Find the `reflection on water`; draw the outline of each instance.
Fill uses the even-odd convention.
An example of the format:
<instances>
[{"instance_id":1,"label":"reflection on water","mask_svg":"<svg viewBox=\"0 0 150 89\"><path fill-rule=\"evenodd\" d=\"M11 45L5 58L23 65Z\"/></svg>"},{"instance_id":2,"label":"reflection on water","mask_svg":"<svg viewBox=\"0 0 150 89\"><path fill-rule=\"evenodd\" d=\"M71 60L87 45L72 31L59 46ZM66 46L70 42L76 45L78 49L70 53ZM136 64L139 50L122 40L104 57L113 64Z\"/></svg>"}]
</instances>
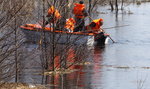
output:
<instances>
[{"instance_id":1,"label":"reflection on water","mask_svg":"<svg viewBox=\"0 0 150 89\"><path fill-rule=\"evenodd\" d=\"M150 12L149 11L150 7L149 5L150 3L144 3L139 6L133 5L126 7L126 11L130 10L134 14L130 14L119 12L117 19L117 21L114 13L106 14L101 14L98 16L105 19L104 27L118 26L125 25L130 25L125 27L110 29L106 29L104 30L108 33L112 35L110 36L118 43L107 45L105 46L105 50L103 54L103 58L102 65L103 65L102 72L103 70L101 81L103 83L96 88L102 87L102 89L149 89L149 76L148 76L150 72L149 69L144 69L149 67L150 58L148 50L150 50L150 43L149 39L150 37L149 33L150 33L149 27L150 29L149 22L150 18L149 16ZM142 84L143 82L143 87L139 82L140 80Z\"/></svg>"},{"instance_id":2,"label":"reflection on water","mask_svg":"<svg viewBox=\"0 0 150 89\"><path fill-rule=\"evenodd\" d=\"M84 59L81 60L79 57L81 57L81 56L82 55L78 55L75 50L77 49L70 48L70 50L69 48L65 55L67 56L66 61L65 59L66 63L66 68L68 68L70 70L76 70L76 71L69 73L63 73L65 70L60 73L52 75L47 75L46 78L46 84L49 84L47 85L51 84L50 85L49 88L52 89L77 89L75 88L79 89L81 87L85 87L83 86L84 84L84 79L81 78L83 78L85 73L83 72L84 68L83 66L85 65L83 64L82 63ZM57 62L56 61L60 60L60 58L59 58L56 60L55 61L56 65L58 64L56 63L60 64ZM83 55L84 56L83 54L82 57Z\"/></svg>"},{"instance_id":3,"label":"reflection on water","mask_svg":"<svg viewBox=\"0 0 150 89\"><path fill-rule=\"evenodd\" d=\"M91 55L87 58L84 59L87 59L85 60L90 62L90 64L88 65L74 65L69 68L72 69L78 69L77 71L67 74L62 74L50 76L45 76L44 78L46 81L48 87L52 89L150 89L149 82L150 84L149 74L150 76L150 57L149 53L150 47L150 34L149 36L150 31L150 27L149 23L150 19L149 15L150 13L150 3L145 3L138 6L135 5L126 7L126 8L131 9L129 10L133 12L133 14L123 14L119 12L116 22L116 17L114 13L100 14L99 13L98 17L94 17L94 19L100 18L104 18L104 28L107 27L117 26L124 25L129 25L131 26L126 26L119 28L108 29L104 29L105 31L111 35L111 37L118 43L104 45L106 46L104 47L99 47L95 46L95 47L88 49ZM32 68L25 68L22 75L21 74L21 79L20 81L31 83L36 83L40 84L42 80L42 75L38 75L41 71L38 62L35 63L35 60L31 60L30 63L24 60L25 65L23 66L29 67L29 65L32 65ZM74 53L74 49L70 49L69 48L68 53L72 55L68 55L68 59L69 59L76 55ZM72 60L68 61L71 62L75 62ZM39 58L37 57L36 62ZM107 7L104 11L106 11ZM79 57L83 55L81 53L81 55ZM101 10L101 8L98 9Z\"/></svg>"},{"instance_id":4,"label":"reflection on water","mask_svg":"<svg viewBox=\"0 0 150 89\"><path fill-rule=\"evenodd\" d=\"M59 74L46 76L47 82L45 83L50 84L49 87L51 89L92 89L97 86L98 86L100 82L101 81L96 79L101 77L101 70L102 66L101 64L102 60L102 56L104 49L104 47L101 47L95 46L94 49L89 49L92 51L90 52L92 57L90 58L94 59L90 62L78 63L70 67L72 70L77 69L77 71L67 74ZM71 56L74 55L74 56L76 55L72 52ZM70 57L69 55L68 58ZM69 49L68 51L70 51Z\"/></svg>"}]
</instances>

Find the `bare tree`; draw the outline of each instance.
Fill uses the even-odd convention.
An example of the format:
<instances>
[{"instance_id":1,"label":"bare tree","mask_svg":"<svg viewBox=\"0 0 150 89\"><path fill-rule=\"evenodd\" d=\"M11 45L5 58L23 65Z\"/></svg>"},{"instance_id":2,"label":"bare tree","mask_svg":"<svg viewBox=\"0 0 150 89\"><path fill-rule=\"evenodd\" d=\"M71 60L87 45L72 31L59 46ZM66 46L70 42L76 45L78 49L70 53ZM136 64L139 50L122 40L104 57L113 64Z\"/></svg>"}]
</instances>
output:
<instances>
[{"instance_id":1,"label":"bare tree","mask_svg":"<svg viewBox=\"0 0 150 89\"><path fill-rule=\"evenodd\" d=\"M106 0L89 0L89 8L88 9L89 15L96 6L97 5L104 5L106 2Z\"/></svg>"},{"instance_id":2,"label":"bare tree","mask_svg":"<svg viewBox=\"0 0 150 89\"><path fill-rule=\"evenodd\" d=\"M118 0L115 0L115 4L116 14L118 11Z\"/></svg>"},{"instance_id":3,"label":"bare tree","mask_svg":"<svg viewBox=\"0 0 150 89\"><path fill-rule=\"evenodd\" d=\"M124 2L124 0L122 0L121 3L121 10L123 10Z\"/></svg>"},{"instance_id":4,"label":"bare tree","mask_svg":"<svg viewBox=\"0 0 150 89\"><path fill-rule=\"evenodd\" d=\"M111 9L112 12L114 10L113 1L114 0L110 0L109 2Z\"/></svg>"},{"instance_id":5,"label":"bare tree","mask_svg":"<svg viewBox=\"0 0 150 89\"><path fill-rule=\"evenodd\" d=\"M33 60L37 58L36 52L28 55L28 53L23 53L24 51L24 40L23 35L25 35L20 32L20 25L24 24L27 22L37 22L42 19L43 23L41 24L44 29L45 25L46 16L48 8L52 5L59 10L62 16L62 19L56 23L53 23L52 27L54 28L54 31L58 29L62 30L66 21L66 19L71 17L71 8L67 6L69 4L68 0L64 1L65 0L58 1L60 0L37 0L40 2L38 3L31 0L1 0L0 3L0 55L0 81L9 81L14 78L15 78L15 82L17 82L21 79L19 79L19 75L22 70L22 62L20 61L27 59L32 56ZM40 60L41 58L39 65L40 63L43 68L43 73L46 71L54 71L52 72L59 71L65 71L71 69L71 67L77 64L77 63L85 61L84 59L89 55L87 55L88 51L84 52L88 48L84 46L86 45L84 44L75 46L73 43L77 41L82 37L78 36L75 40L71 41L71 35L67 35L65 39L69 40L64 44L66 45L60 45L58 41L63 36L59 35L57 39L55 33L46 34L43 28L42 30L40 36L41 44L40 42L38 43L39 47L38 52L39 52L38 57L40 54ZM33 3L39 4L38 9L37 11L37 8L34 12L35 7L33 7ZM51 42L47 44L47 43L43 41L47 39ZM72 56L70 58L70 55L74 55Z\"/></svg>"},{"instance_id":6,"label":"bare tree","mask_svg":"<svg viewBox=\"0 0 150 89\"><path fill-rule=\"evenodd\" d=\"M78 36L77 38L72 41L71 40L71 35L67 34L65 38L62 37L64 36L60 34L59 35L54 32L50 33L47 33L42 29L41 33L40 38L41 41L39 45L40 46L41 56L40 54L41 61L41 65L43 68L43 72L45 71L49 71L53 72L58 71L64 71L69 69L74 65L79 62L81 62L84 60L81 60L85 58L89 55L85 55L89 52L83 53L85 52L78 49L81 49L83 50L86 49L85 44L76 46L76 48L73 47L75 47L74 43L83 37ZM41 24L43 27L44 29L45 24L44 22L46 19L45 14L47 14L47 11L50 6L55 6L56 10L57 8L60 13L61 13L62 19L61 19L56 23L51 23L53 24L49 26L52 26L54 30L52 31L56 31L57 29L62 30L63 30L66 19L71 17L69 16L71 16L69 11L72 11L70 7L68 7L68 1L49 0L44 0L40 2L44 3L43 4L42 14L40 15L42 18L43 23ZM62 39L62 38L68 40L64 45L60 44L62 45L59 44L59 40ZM72 49L73 49L74 53L74 57L73 57L70 59L68 59L69 54L70 56L70 51L68 51ZM69 64L69 60L73 60L73 62ZM48 44L46 44L48 43L43 41L48 40L49 42ZM83 55L81 56L78 55L81 54L81 51ZM49 24L51 24L50 22ZM71 52L72 54L72 51ZM52 80L53 82L53 79Z\"/></svg>"},{"instance_id":7,"label":"bare tree","mask_svg":"<svg viewBox=\"0 0 150 89\"><path fill-rule=\"evenodd\" d=\"M13 78L15 78L15 82L18 82L18 76L20 68L19 65L20 67L19 59L21 58L20 54L22 54L21 50L22 50L21 46L24 39L23 37L22 39L22 35L19 31L20 25L25 22L26 22L28 13L27 2L29 0L1 0L0 5L0 33L1 31L0 38L0 71L1 69L0 76L0 81L9 81ZM26 20L22 20L25 18L26 18Z\"/></svg>"}]
</instances>

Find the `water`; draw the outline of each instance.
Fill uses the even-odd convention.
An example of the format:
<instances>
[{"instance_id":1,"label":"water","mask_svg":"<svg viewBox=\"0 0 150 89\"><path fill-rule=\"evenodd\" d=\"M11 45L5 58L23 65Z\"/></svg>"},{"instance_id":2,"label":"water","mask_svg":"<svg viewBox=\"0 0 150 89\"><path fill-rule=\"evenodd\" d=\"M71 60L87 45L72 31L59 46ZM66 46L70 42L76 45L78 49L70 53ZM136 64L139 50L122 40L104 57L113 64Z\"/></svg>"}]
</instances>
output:
<instances>
[{"instance_id":1,"label":"water","mask_svg":"<svg viewBox=\"0 0 150 89\"><path fill-rule=\"evenodd\" d=\"M149 87L150 81L150 63L150 51L149 53L150 47L150 34L149 36L150 31L150 27L149 23L150 19L149 15L150 13L150 3L144 3L139 6L135 5L130 5L125 7L126 10L122 11L124 12L119 12L118 17L112 12L108 11L108 7L103 8L99 7L97 11L104 12L107 14L98 14L98 12L96 16L93 16L93 19L103 18L104 20L104 24L103 28L111 27L116 26L128 25L130 26L119 27L121 28L103 29L117 42L115 43L110 43L106 45L104 46L106 47L96 47L98 46L93 47L91 51L91 56L87 59L92 63L89 65L77 65L73 68L80 70L75 72L68 74L57 76L46 76L47 82L49 84L55 84L55 86L53 85L49 85L49 88L54 89L150 89L150 85ZM22 76L22 81L30 83L41 83L41 75L30 75L29 73L30 77L25 77L25 75ZM37 64L33 64L31 60L31 65L36 65L35 69L39 69L38 66L38 62ZM128 12L132 12L134 14L129 14ZM53 77L53 81L50 80L51 77Z\"/></svg>"},{"instance_id":2,"label":"water","mask_svg":"<svg viewBox=\"0 0 150 89\"><path fill-rule=\"evenodd\" d=\"M93 89L150 89L149 83L150 83L149 79L150 69L149 71L150 63L149 65L150 59L149 51L150 49L150 34L149 36L150 30L149 31L150 26L149 23L150 19L149 15L150 13L149 9L150 9L149 5L150 3L145 3L139 6L134 5L129 7L126 7L134 14L121 14L121 12L120 11L117 19L114 13L106 14L102 14L97 17L98 18L104 18L105 22L104 27L118 26L125 25L130 25L124 27L111 29L107 29L106 32L110 34L111 36L117 43L106 45L104 51L101 53L103 53L102 58L100 64L96 64L99 65L103 65L103 67L97 70L102 71L94 75L98 75L95 79L95 80L97 84ZM93 85L95 85L94 82Z\"/></svg>"}]
</instances>

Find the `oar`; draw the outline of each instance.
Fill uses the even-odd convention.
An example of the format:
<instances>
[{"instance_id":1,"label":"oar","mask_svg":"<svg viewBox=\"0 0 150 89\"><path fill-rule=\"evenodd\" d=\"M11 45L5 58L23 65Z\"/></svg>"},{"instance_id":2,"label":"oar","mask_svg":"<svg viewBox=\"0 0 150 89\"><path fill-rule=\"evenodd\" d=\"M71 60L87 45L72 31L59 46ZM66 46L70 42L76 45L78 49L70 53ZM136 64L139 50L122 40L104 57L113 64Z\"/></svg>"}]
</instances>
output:
<instances>
[{"instance_id":1,"label":"oar","mask_svg":"<svg viewBox=\"0 0 150 89\"><path fill-rule=\"evenodd\" d=\"M115 42L110 36L109 34L108 36L112 41L114 44ZM106 33L102 28L100 29L105 33Z\"/></svg>"},{"instance_id":2,"label":"oar","mask_svg":"<svg viewBox=\"0 0 150 89\"><path fill-rule=\"evenodd\" d=\"M110 36L109 34L108 36L112 41L114 44L115 42ZM101 28L98 29L101 30L105 33L107 33ZM93 21L93 20L89 15L88 17Z\"/></svg>"},{"instance_id":3,"label":"oar","mask_svg":"<svg viewBox=\"0 0 150 89\"><path fill-rule=\"evenodd\" d=\"M121 26L117 26L105 28L102 29L109 29L121 27L130 26L128 25L122 25Z\"/></svg>"},{"instance_id":4,"label":"oar","mask_svg":"<svg viewBox=\"0 0 150 89\"><path fill-rule=\"evenodd\" d=\"M112 41L114 44L115 42L110 36L109 34L108 36Z\"/></svg>"}]
</instances>

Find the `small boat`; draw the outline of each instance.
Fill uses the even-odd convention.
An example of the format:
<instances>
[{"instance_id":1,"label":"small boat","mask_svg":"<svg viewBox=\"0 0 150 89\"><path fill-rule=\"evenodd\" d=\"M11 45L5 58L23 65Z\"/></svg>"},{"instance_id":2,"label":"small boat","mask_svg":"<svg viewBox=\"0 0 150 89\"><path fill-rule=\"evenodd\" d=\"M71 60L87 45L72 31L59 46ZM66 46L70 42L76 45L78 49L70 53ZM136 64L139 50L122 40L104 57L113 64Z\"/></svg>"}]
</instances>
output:
<instances>
[{"instance_id":1,"label":"small boat","mask_svg":"<svg viewBox=\"0 0 150 89\"><path fill-rule=\"evenodd\" d=\"M20 27L25 36L26 40L26 41L31 42L39 42L41 41L50 43L48 42L54 42L54 41L58 43L69 44L67 43L72 44L80 44L93 45L95 44L100 45L104 45L106 42L107 37L108 39L107 35L103 34L103 33L81 32L71 32L63 31L55 30L54 32L54 29L49 27L44 27L44 29L41 25L35 24L27 24L20 26Z\"/></svg>"}]
</instances>

